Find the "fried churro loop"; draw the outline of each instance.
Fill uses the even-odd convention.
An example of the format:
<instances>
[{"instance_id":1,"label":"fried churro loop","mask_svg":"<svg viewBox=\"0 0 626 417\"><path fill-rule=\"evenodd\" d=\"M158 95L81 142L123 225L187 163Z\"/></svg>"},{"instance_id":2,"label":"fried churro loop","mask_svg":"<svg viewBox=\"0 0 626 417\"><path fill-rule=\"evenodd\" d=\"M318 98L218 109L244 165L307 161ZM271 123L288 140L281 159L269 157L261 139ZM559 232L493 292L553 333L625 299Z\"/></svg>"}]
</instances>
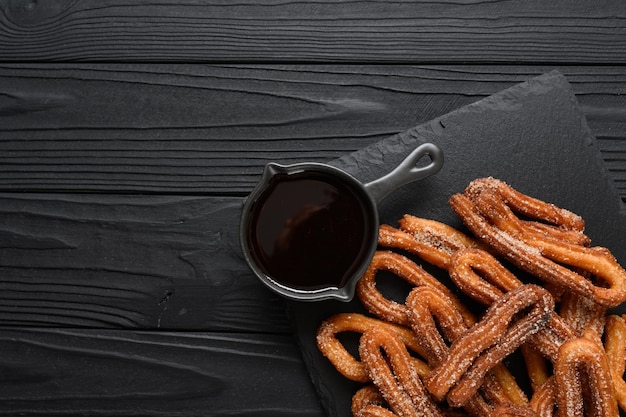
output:
<instances>
[{"instance_id":1,"label":"fried churro loop","mask_svg":"<svg viewBox=\"0 0 626 417\"><path fill-rule=\"evenodd\" d=\"M605 334L605 351L608 359L616 397L619 405L622 410L626 411L626 382L624 379L624 373L626 369L626 321L623 316L615 315L611 315L606 317Z\"/></svg>"},{"instance_id":2,"label":"fried churro loop","mask_svg":"<svg viewBox=\"0 0 626 417\"><path fill-rule=\"evenodd\" d=\"M408 308L411 326L424 352L424 356L430 366L435 367L445 360L448 354L448 347L446 342L450 342L459 338L467 329L462 317L449 298L433 289L426 287L417 287L412 290L407 298L406 304ZM472 415L490 415L493 409L481 395L475 395L466 403L464 408Z\"/></svg>"},{"instance_id":3,"label":"fried churro loop","mask_svg":"<svg viewBox=\"0 0 626 417\"><path fill-rule=\"evenodd\" d=\"M525 221L521 220L521 223L527 232L531 233L541 238L549 237L558 241L563 241L582 246L588 246L591 242L590 238L581 231L565 229L561 227L533 221Z\"/></svg>"},{"instance_id":4,"label":"fried churro loop","mask_svg":"<svg viewBox=\"0 0 626 417\"><path fill-rule=\"evenodd\" d=\"M418 256L423 260L442 269L446 269L450 258L450 254L432 247L432 246L417 240L408 233L388 225L383 224L379 227L378 244L383 247L400 249Z\"/></svg>"},{"instance_id":5,"label":"fried churro loop","mask_svg":"<svg viewBox=\"0 0 626 417\"><path fill-rule=\"evenodd\" d=\"M316 341L319 350L335 367L342 375L351 380L359 382L370 382L369 377L362 362L358 360L351 354L337 337L338 333L351 332L362 334L369 330L376 328L384 329L397 335L408 348L419 355L423 355L423 351L414 334L410 329L356 313L339 313L325 320L319 327L317 332ZM420 375L427 375L430 371L429 366L418 358L412 357L413 366Z\"/></svg>"},{"instance_id":6,"label":"fried churro loop","mask_svg":"<svg viewBox=\"0 0 626 417\"><path fill-rule=\"evenodd\" d=\"M366 385L358 390L352 397L351 410L354 417L397 417L396 414L389 410L385 400L379 390L375 385Z\"/></svg>"},{"instance_id":7,"label":"fried churro loop","mask_svg":"<svg viewBox=\"0 0 626 417\"><path fill-rule=\"evenodd\" d=\"M541 329L549 319L550 313L554 307L554 300L546 290L535 285L527 284L506 293L491 305L481 320L450 346L449 354L445 362L434 368L425 380L426 386L437 401L446 399L451 406L461 406L476 393L488 371Z\"/></svg>"},{"instance_id":8,"label":"fried churro loop","mask_svg":"<svg viewBox=\"0 0 626 417\"><path fill-rule=\"evenodd\" d=\"M414 286L430 286L448 295L451 299L455 299L455 304L465 317L473 317L468 308L459 301L447 287L410 259L402 255L388 251L377 251L366 271L356 285L356 294L367 310L381 319L404 326L409 326L409 321L405 305L386 298L376 287L376 277L378 272L382 270L389 271Z\"/></svg>"},{"instance_id":9,"label":"fried churro loop","mask_svg":"<svg viewBox=\"0 0 626 417\"><path fill-rule=\"evenodd\" d=\"M409 309L409 314L412 328L423 350L425 358L430 366L434 368L439 365L448 357L449 351L448 344L462 337L468 330L461 315L450 300L444 295L431 288L425 287L418 287L413 289L407 298L406 304ZM513 377L502 363L497 363L484 380L485 397L476 395L463 406L474 415L488 414L492 411L488 402L496 404L508 403L525 404L529 401Z\"/></svg>"},{"instance_id":10,"label":"fried churro loop","mask_svg":"<svg viewBox=\"0 0 626 417\"><path fill-rule=\"evenodd\" d=\"M479 242L456 229L444 223L429 219L421 218L410 215L404 215L399 222L400 229L412 235L416 240L429 243L434 247L441 248L441 250L452 253L461 248L470 247L481 247Z\"/></svg>"},{"instance_id":11,"label":"fried churro loop","mask_svg":"<svg viewBox=\"0 0 626 417\"><path fill-rule=\"evenodd\" d=\"M376 386L372 384L366 385L361 388L353 395L352 400L352 411L355 415L362 409L369 405L376 405L381 406L385 405L384 399L382 395Z\"/></svg>"},{"instance_id":12,"label":"fried churro loop","mask_svg":"<svg viewBox=\"0 0 626 417\"><path fill-rule=\"evenodd\" d=\"M499 262L496 258L486 251L474 248L468 248L456 252L451 258L449 273L452 280L456 286L468 296L484 305L488 306L507 292L524 284L519 279Z\"/></svg>"},{"instance_id":13,"label":"fried churro loop","mask_svg":"<svg viewBox=\"0 0 626 417\"><path fill-rule=\"evenodd\" d=\"M380 329L372 329L363 334L359 347L359 353L373 382L378 388L392 411L400 416L413 417L423 416L430 417L444 416L442 412L430 397L418 375L411 365L410 356L403 343L394 333ZM385 357L381 351L385 351Z\"/></svg>"},{"instance_id":14,"label":"fried churro loop","mask_svg":"<svg viewBox=\"0 0 626 417\"><path fill-rule=\"evenodd\" d=\"M548 270L549 274L536 274L541 278L569 288L583 296L591 298L601 304L611 307L621 304L626 298L626 272L616 261L609 251L604 248L592 248L545 236L530 233L524 227L518 226L519 222L513 213L496 194L485 193L478 196L475 200L479 210L496 226L509 233L526 244L538 250L545 259L552 261L553 268ZM609 288L594 285L584 273L597 277L603 283L609 284ZM560 265L568 265L577 271L574 271ZM581 292L575 290L580 286Z\"/></svg>"},{"instance_id":15,"label":"fried churro loop","mask_svg":"<svg viewBox=\"0 0 626 417\"><path fill-rule=\"evenodd\" d=\"M431 367L439 365L448 355L448 343L458 339L469 329L465 324L461 315L449 298L434 289L426 287L416 287L410 293L406 301L410 319L411 328L415 334L417 341L423 349L423 355Z\"/></svg>"},{"instance_id":16,"label":"fried churro loop","mask_svg":"<svg viewBox=\"0 0 626 417\"><path fill-rule=\"evenodd\" d=\"M450 200L450 205L470 230L494 250L520 268L551 284L562 286L582 296L590 298L607 307L614 307L626 300L626 272L613 257L600 250L553 239L546 235L539 236L528 232L506 204L502 197L491 190L485 188L482 192L472 191L471 198L464 194L454 194ZM588 271L608 287L596 285L584 276L564 265L583 271ZM576 222L569 223L559 218L570 227L576 226ZM569 220L569 216L562 216Z\"/></svg>"},{"instance_id":17,"label":"fried churro loop","mask_svg":"<svg viewBox=\"0 0 626 417\"><path fill-rule=\"evenodd\" d=\"M470 182L466 188L465 193L472 198L483 193L485 190L490 190L499 195L506 204L517 212L522 214L527 217L565 229L580 232L584 232L585 224L583 218L568 210L559 207L555 205L524 194L516 190L503 181L492 177L478 178Z\"/></svg>"},{"instance_id":18,"label":"fried churro loop","mask_svg":"<svg viewBox=\"0 0 626 417\"><path fill-rule=\"evenodd\" d=\"M561 346L554 368L556 387L556 396L559 417L582 417L586 416L607 417L618 417L617 401L615 397L608 360L602 346L594 341L583 337L570 340ZM580 378L582 373L586 378ZM584 400L589 396L589 402Z\"/></svg>"},{"instance_id":19,"label":"fried churro loop","mask_svg":"<svg viewBox=\"0 0 626 417\"><path fill-rule=\"evenodd\" d=\"M536 413L538 417L581 417L585 416L606 417L618 417L618 411L617 400L615 399L609 360L604 352L601 344L591 338L581 337L568 341L560 348L559 353L554 365L554 375L547 379L531 398L530 406Z\"/></svg>"},{"instance_id":20,"label":"fried churro loop","mask_svg":"<svg viewBox=\"0 0 626 417\"><path fill-rule=\"evenodd\" d=\"M423 260L442 269L447 269L452 254L461 248L474 247L483 247L482 243L443 223L432 220L420 218L406 214L399 222L399 229L394 228L388 225L381 225L379 232L379 244L384 247L401 249L418 256Z\"/></svg>"},{"instance_id":21,"label":"fried churro loop","mask_svg":"<svg viewBox=\"0 0 626 417\"><path fill-rule=\"evenodd\" d=\"M487 307L500 298L507 292L525 285L507 269L493 256L484 250L470 248L457 251L452 258L449 272L452 280L464 293ZM556 356L559 347L566 341L576 336L574 330L559 316L551 311L549 323L534 336L529 341L545 356L553 360Z\"/></svg>"},{"instance_id":22,"label":"fried churro loop","mask_svg":"<svg viewBox=\"0 0 626 417\"><path fill-rule=\"evenodd\" d=\"M474 247L483 247L482 243L468 236L454 228L444 223L409 215L404 215L398 223L399 229L413 237L414 240L423 244L442 255L447 260L440 267L447 270L447 265L450 256L460 249Z\"/></svg>"}]
</instances>

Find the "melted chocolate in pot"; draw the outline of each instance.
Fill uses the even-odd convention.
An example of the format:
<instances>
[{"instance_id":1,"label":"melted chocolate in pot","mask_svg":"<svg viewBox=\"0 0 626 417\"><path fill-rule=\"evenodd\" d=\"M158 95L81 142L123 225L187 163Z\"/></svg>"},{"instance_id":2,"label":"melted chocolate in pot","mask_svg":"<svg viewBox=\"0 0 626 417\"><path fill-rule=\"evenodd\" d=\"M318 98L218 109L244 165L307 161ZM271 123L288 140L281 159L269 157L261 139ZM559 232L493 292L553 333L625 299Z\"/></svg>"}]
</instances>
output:
<instances>
[{"instance_id":1,"label":"melted chocolate in pot","mask_svg":"<svg viewBox=\"0 0 626 417\"><path fill-rule=\"evenodd\" d=\"M299 173L290 175L280 174L274 176L262 197L252 206L250 228L248 239L252 254L260 268L276 282L290 287L307 290L331 286L342 287L365 260L370 245L374 220L368 208L362 203L358 193L363 191L353 189L331 175L320 173Z\"/></svg>"}]
</instances>

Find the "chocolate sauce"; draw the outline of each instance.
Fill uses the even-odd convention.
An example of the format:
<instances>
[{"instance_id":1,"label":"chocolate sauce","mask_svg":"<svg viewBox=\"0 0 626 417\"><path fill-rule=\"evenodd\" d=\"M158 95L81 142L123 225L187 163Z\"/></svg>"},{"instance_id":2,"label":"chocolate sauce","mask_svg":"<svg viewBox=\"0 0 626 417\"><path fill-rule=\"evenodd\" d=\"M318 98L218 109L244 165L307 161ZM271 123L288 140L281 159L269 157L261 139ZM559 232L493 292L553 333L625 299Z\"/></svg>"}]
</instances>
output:
<instances>
[{"instance_id":1,"label":"chocolate sauce","mask_svg":"<svg viewBox=\"0 0 626 417\"><path fill-rule=\"evenodd\" d=\"M251 209L248 243L257 264L274 281L293 288L308 290L332 286L341 288L363 263L371 245L372 228L376 225L371 210L362 201L364 190L355 189L328 173L309 173L277 174L271 179L267 189Z\"/></svg>"}]
</instances>

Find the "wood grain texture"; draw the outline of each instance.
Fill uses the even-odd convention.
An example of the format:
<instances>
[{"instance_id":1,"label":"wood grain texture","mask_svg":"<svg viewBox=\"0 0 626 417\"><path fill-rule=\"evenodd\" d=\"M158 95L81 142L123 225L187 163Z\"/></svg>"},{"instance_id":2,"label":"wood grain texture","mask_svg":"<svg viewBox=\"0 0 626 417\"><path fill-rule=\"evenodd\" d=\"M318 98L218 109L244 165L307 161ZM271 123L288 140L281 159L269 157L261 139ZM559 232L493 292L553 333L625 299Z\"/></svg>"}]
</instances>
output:
<instances>
[{"instance_id":1,"label":"wood grain texture","mask_svg":"<svg viewBox=\"0 0 626 417\"><path fill-rule=\"evenodd\" d=\"M324 415L297 346L281 300L260 285L243 264L236 239L241 198L251 190L267 162L329 161L541 74L558 68L571 82L620 195L626 202L626 8L621 0L546 2L542 0L371 0L257 1L191 0L0 0L0 416L203 416L320 417Z\"/></svg>"},{"instance_id":2,"label":"wood grain texture","mask_svg":"<svg viewBox=\"0 0 626 417\"><path fill-rule=\"evenodd\" d=\"M234 198L42 194L0 194L0 325L22 325L70 327L191 329L289 333L289 329L282 302L263 287L247 268L241 256L237 238L241 199Z\"/></svg>"},{"instance_id":3,"label":"wood grain texture","mask_svg":"<svg viewBox=\"0 0 626 417\"><path fill-rule=\"evenodd\" d=\"M416 62L577 63L626 63L626 44L624 40L626 9L621 0L585 1L571 0L550 4L542 0L456 1L356 1L320 0L309 2L273 0L228 2L217 0L207 2L158 0L142 1L114 0L103 2L96 0L58 0L54 1L2 0L0 4L0 59L6 61L99 61L294 62Z\"/></svg>"},{"instance_id":4,"label":"wood grain texture","mask_svg":"<svg viewBox=\"0 0 626 417\"><path fill-rule=\"evenodd\" d=\"M48 330L21 328L0 330L0 416L174 416L178 417L207 416L290 416L323 417L324 413L291 336L220 333L167 333L91 330Z\"/></svg>"},{"instance_id":5,"label":"wood grain texture","mask_svg":"<svg viewBox=\"0 0 626 417\"><path fill-rule=\"evenodd\" d=\"M69 64L4 64L0 66L0 191L19 191L242 195L249 193L267 162L328 161L424 122L555 68L564 73L573 87L621 195L626 199L626 174L622 168L626 158L626 73L621 66L592 66L574 67L526 66L282 65Z\"/></svg>"}]
</instances>

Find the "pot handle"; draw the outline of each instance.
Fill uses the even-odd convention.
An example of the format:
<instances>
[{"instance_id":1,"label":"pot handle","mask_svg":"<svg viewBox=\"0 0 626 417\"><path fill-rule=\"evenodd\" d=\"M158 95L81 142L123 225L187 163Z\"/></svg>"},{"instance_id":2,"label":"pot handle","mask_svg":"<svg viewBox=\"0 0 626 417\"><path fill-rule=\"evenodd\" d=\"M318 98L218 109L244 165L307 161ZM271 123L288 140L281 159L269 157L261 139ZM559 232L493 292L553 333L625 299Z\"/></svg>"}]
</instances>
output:
<instances>
[{"instance_id":1,"label":"pot handle","mask_svg":"<svg viewBox=\"0 0 626 417\"><path fill-rule=\"evenodd\" d=\"M412 182L426 178L438 172L441 168L443 164L443 152L439 147L431 143L424 143L415 149L394 169L384 176L368 183L364 185L367 191L377 204L379 203L391 193L402 186ZM419 161L426 156L430 157L430 162L424 166L416 166Z\"/></svg>"}]
</instances>

